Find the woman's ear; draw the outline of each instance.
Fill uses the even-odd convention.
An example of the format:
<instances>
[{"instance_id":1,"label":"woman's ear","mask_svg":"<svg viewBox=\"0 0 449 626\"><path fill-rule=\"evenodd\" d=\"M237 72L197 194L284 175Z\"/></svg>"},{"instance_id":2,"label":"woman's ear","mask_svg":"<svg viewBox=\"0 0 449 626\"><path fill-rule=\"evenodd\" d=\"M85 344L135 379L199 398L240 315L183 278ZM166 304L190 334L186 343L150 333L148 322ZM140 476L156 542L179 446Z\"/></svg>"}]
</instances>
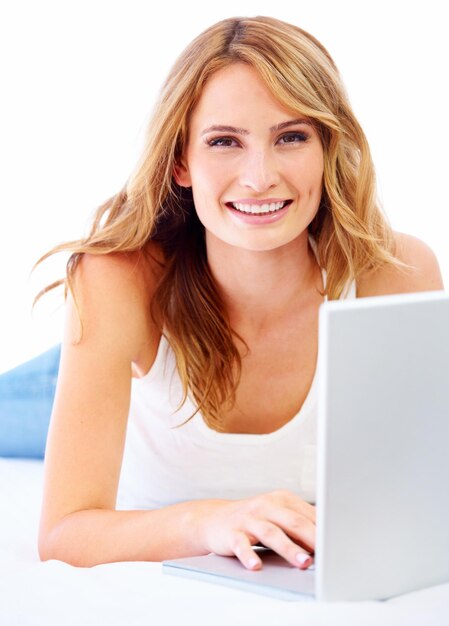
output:
<instances>
[{"instance_id":1,"label":"woman's ear","mask_svg":"<svg viewBox=\"0 0 449 626\"><path fill-rule=\"evenodd\" d=\"M175 163L173 172L173 176L177 184L183 187L191 187L191 178L188 169L183 161Z\"/></svg>"}]
</instances>

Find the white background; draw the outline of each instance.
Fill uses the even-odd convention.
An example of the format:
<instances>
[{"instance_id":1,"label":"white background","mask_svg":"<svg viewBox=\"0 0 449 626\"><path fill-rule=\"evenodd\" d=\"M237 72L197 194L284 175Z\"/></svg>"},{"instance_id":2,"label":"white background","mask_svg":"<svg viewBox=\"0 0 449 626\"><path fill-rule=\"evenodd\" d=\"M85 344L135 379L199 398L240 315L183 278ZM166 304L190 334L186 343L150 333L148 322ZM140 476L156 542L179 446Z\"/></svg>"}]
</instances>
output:
<instances>
[{"instance_id":1,"label":"white background","mask_svg":"<svg viewBox=\"0 0 449 626\"><path fill-rule=\"evenodd\" d=\"M63 314L62 295L49 297L31 313L31 301L38 288L63 276L66 256L53 260L29 279L30 266L54 244L83 235L93 210L123 186L138 157L149 112L166 73L183 48L206 27L223 18L241 15L270 15L298 25L314 34L329 50L341 72L354 109L369 139L377 171L380 198L394 229L415 235L429 244L438 256L446 287L449 282L449 256L447 240L449 204L447 196L449 128L448 68L449 50L445 1L364 1L227 1L223 3L165 3L134 0L0 1L0 48L1 70L0 124L0 203L1 209L0 254L1 297L0 306L0 372L53 345L61 338Z\"/></svg>"}]
</instances>

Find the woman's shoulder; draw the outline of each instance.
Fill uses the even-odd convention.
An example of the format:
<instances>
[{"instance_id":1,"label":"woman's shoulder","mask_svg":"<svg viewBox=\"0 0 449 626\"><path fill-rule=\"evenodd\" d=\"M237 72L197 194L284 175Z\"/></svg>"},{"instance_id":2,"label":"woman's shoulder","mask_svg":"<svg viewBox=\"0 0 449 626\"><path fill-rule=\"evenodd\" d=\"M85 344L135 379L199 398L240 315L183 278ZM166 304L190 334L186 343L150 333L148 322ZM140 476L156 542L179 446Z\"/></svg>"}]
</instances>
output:
<instances>
[{"instance_id":1,"label":"woman's shoulder","mask_svg":"<svg viewBox=\"0 0 449 626\"><path fill-rule=\"evenodd\" d=\"M70 301L68 306L77 311L81 324L78 329L87 341L94 337L94 343L124 343L124 351L131 352L132 360L140 363L142 350L153 354L159 335L151 317L151 302L157 283L162 261L162 257L159 250L152 246L145 249L129 252L119 252L100 254L87 253L83 254L76 268L73 279L73 294L69 294L69 300L74 302L75 308ZM144 361L149 361L147 356Z\"/></svg>"},{"instance_id":2,"label":"woman's shoulder","mask_svg":"<svg viewBox=\"0 0 449 626\"><path fill-rule=\"evenodd\" d=\"M143 286L146 292L151 283L156 283L163 264L163 256L160 246L154 242L149 242L145 247L134 251L101 253L103 254L85 253L80 257L76 272L78 279L95 283L99 286L106 283L109 287L114 282L118 288L121 284L129 288L138 288Z\"/></svg>"},{"instance_id":3,"label":"woman's shoulder","mask_svg":"<svg viewBox=\"0 0 449 626\"><path fill-rule=\"evenodd\" d=\"M357 286L357 297L362 297L440 290L444 288L441 272L437 258L430 246L420 239L411 235L400 232L394 231L394 236L396 247L396 258L412 267L404 269L389 265L385 265L373 272L367 272L358 279Z\"/></svg>"}]
</instances>

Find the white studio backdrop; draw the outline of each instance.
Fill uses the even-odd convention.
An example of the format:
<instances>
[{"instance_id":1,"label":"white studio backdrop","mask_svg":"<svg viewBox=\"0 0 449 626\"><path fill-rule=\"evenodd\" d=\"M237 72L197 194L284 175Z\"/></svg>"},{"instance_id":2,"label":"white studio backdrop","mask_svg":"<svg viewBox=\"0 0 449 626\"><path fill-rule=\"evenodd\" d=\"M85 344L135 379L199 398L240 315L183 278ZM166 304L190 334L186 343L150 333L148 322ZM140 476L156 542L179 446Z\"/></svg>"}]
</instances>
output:
<instances>
[{"instance_id":1,"label":"white studio backdrop","mask_svg":"<svg viewBox=\"0 0 449 626\"><path fill-rule=\"evenodd\" d=\"M328 48L342 74L353 108L367 134L377 171L380 198L394 229L415 235L431 246L439 259L446 288L449 283L449 255L447 241L449 205L447 194L449 127L446 121L449 108L447 61L449 54L444 1L300 1L280 0L274 1L228 0L225 7L202 3L157 3L135 0L42 1L0 0L1 97L0 102L0 191L1 213L0 248L1 303L0 310L0 372L54 345L62 338L63 300L61 292L44 300L31 315L31 303L37 289L63 276L66 257L54 258L29 279L30 268L40 255L59 242L81 237L95 208L123 187L139 155L146 124L158 90L175 58L198 33L222 18L241 15L268 15L294 23L312 33Z\"/></svg>"}]
</instances>

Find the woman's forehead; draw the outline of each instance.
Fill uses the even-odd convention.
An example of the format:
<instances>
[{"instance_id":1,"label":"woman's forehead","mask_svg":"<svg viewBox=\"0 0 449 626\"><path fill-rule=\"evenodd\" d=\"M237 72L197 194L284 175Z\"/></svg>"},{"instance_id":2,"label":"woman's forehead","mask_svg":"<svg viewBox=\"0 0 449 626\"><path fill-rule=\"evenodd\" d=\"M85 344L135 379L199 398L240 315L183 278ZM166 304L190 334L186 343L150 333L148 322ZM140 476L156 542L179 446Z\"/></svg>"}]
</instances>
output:
<instances>
[{"instance_id":1,"label":"woman's forehead","mask_svg":"<svg viewBox=\"0 0 449 626\"><path fill-rule=\"evenodd\" d=\"M199 99L190 116L190 125L192 130L201 133L210 127L219 125L235 127L241 123L247 125L256 119L261 120L265 118L268 126L285 121L293 116L307 119L305 115L300 116L297 111L286 108L284 104L271 93L256 70L247 64L237 63L216 71L208 80L204 86Z\"/></svg>"}]
</instances>

